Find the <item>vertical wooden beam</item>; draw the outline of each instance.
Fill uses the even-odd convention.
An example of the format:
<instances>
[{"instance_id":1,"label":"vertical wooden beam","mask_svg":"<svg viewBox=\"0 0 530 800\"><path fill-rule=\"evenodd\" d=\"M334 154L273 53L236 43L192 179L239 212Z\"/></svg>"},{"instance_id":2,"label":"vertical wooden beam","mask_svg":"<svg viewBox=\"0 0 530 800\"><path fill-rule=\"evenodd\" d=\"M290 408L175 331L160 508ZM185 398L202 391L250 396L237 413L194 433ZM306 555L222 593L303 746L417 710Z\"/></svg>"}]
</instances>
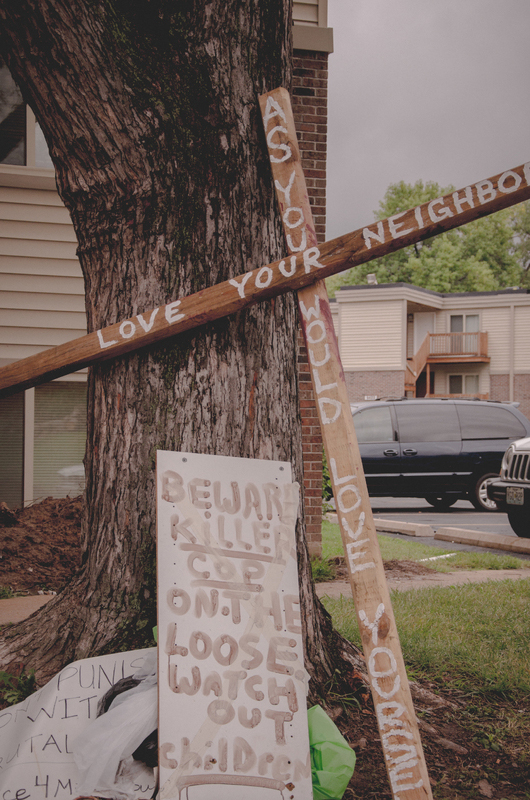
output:
<instances>
[{"instance_id":1,"label":"vertical wooden beam","mask_svg":"<svg viewBox=\"0 0 530 800\"><path fill-rule=\"evenodd\" d=\"M350 579L386 765L393 796L402 800L424 800L432 797L428 775L386 580L357 442L325 284L320 281L298 291L300 315L308 352L313 383ZM293 255L317 244L312 217L297 141L289 95L285 89L277 89L259 98L274 180L289 250Z\"/></svg>"}]
</instances>

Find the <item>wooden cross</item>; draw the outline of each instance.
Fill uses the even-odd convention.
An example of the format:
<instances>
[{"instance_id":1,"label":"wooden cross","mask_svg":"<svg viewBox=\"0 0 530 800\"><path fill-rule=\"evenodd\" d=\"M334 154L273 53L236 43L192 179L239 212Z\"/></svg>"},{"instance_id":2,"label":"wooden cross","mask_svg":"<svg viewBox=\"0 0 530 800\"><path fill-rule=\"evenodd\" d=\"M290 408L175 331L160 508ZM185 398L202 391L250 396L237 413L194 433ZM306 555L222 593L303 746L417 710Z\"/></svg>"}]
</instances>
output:
<instances>
[{"instance_id":1,"label":"wooden cross","mask_svg":"<svg viewBox=\"0 0 530 800\"><path fill-rule=\"evenodd\" d=\"M118 323L0 369L0 398L110 358L119 356L222 317L253 304L296 288L312 377L351 584L383 750L393 797L405 800L433 798L386 581L349 404L324 278L492 213L530 198L530 163L521 166L317 246L288 93L282 88L260 97L268 149L290 256Z\"/></svg>"}]
</instances>

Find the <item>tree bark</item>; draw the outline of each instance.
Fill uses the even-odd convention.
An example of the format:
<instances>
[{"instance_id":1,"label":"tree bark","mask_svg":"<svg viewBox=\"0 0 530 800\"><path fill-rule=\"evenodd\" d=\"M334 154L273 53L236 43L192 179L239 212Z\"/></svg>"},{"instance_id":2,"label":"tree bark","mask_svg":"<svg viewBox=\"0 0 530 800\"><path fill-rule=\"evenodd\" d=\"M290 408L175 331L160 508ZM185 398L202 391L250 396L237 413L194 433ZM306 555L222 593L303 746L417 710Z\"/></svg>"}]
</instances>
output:
<instances>
[{"instance_id":1,"label":"tree bark","mask_svg":"<svg viewBox=\"0 0 530 800\"><path fill-rule=\"evenodd\" d=\"M258 95L290 82L290 0L178 0L153 0L135 4L125 0L4 0L0 9L2 53L44 131L56 169L59 192L72 217L79 244L78 253L85 280L88 331L129 318L284 255L283 239L259 116ZM293 296L286 295L165 343L90 369L86 469L86 513L82 530L82 568L69 587L37 615L9 630L0 645L3 666L22 661L35 669L41 682L73 659L147 643L155 618L155 451L161 449L290 461L302 485L301 430L297 404L296 341L297 319ZM306 655L313 697L332 679L344 650L314 592L301 515L298 544Z\"/></svg>"}]
</instances>

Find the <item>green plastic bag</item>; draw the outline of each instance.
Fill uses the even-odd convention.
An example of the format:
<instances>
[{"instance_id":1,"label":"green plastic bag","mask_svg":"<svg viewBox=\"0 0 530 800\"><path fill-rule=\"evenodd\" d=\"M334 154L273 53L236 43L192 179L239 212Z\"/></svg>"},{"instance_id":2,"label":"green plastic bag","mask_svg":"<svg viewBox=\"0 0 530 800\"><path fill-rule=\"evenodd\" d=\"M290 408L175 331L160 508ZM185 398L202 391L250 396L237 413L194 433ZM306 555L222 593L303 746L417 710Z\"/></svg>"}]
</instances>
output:
<instances>
[{"instance_id":1,"label":"green plastic bag","mask_svg":"<svg viewBox=\"0 0 530 800\"><path fill-rule=\"evenodd\" d=\"M309 740L313 790L313 800L341 800L353 773L356 760L355 752L351 748L334 723L320 706L315 706L308 710Z\"/></svg>"}]
</instances>

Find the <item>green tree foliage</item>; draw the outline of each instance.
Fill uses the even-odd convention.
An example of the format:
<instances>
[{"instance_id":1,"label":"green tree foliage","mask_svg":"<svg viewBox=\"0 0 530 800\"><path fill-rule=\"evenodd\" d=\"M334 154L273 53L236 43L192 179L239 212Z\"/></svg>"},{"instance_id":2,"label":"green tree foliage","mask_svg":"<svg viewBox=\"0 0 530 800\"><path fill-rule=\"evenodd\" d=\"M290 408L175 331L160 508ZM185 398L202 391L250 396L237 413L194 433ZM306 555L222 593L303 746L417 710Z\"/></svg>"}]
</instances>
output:
<instances>
[{"instance_id":1,"label":"green tree foliage","mask_svg":"<svg viewBox=\"0 0 530 800\"><path fill-rule=\"evenodd\" d=\"M341 286L365 284L368 273L375 273L379 284L399 282L409 283L438 292L489 291L522 284L524 270L520 264L514 238L516 231L516 220L520 218L521 240L521 248L525 243L527 250L526 259L530 258L530 208L524 213L506 209L459 228L431 238L357 267L328 280L328 289L332 295ZM377 220L381 220L452 192L454 187L441 187L436 183L419 181L410 185L403 181L390 185L375 215Z\"/></svg>"},{"instance_id":2,"label":"green tree foliage","mask_svg":"<svg viewBox=\"0 0 530 800\"><path fill-rule=\"evenodd\" d=\"M530 200L515 207L514 211L515 253L521 266L521 275L520 286L530 288Z\"/></svg>"}]
</instances>

